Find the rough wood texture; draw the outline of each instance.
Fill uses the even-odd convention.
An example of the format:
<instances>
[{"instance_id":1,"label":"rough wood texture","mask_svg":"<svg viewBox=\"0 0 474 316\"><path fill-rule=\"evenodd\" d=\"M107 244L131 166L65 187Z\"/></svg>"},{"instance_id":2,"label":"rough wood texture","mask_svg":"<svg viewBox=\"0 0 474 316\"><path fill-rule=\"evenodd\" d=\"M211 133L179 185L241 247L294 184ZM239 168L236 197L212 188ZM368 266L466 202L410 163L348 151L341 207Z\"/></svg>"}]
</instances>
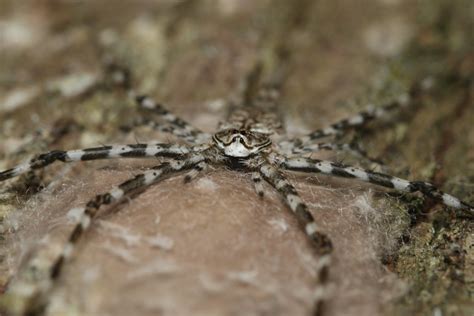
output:
<instances>
[{"instance_id":1,"label":"rough wood texture","mask_svg":"<svg viewBox=\"0 0 474 316\"><path fill-rule=\"evenodd\" d=\"M167 103L171 110L209 132L226 113L221 101L235 93L242 79L259 59L270 70L285 61L288 71L282 108L290 134L308 131L360 110L368 101L381 102L395 96L414 80L428 76L437 78L432 92L422 95L415 109L402 114L396 124L378 123L358 135L371 155L382 159L391 173L412 179L425 179L468 201L473 201L474 166L473 35L474 8L471 1L368 1L119 1L1 1L0 7L0 170L46 149L87 147L100 144L174 139L142 128L128 136L119 130L134 116L134 106L122 92L103 79L103 60L109 57L131 68L137 89ZM64 277L51 295L48 315L291 315L307 315L311 307L312 266L318 262L290 214L270 187L263 202L254 194L249 178L224 170L215 170L186 186L179 177L154 186L133 200L104 211L64 271ZM291 177L317 219L334 241L336 251L331 273L333 288L326 315L439 315L473 315L474 254L473 223L416 198L402 197L401 201L367 185L322 177ZM27 268L33 257L39 266L57 252L71 226L67 224L66 212L155 162L115 161L52 166L37 179L23 178L0 184L1 247L0 284L4 288L13 277L35 278L42 273Z\"/></svg>"}]
</instances>

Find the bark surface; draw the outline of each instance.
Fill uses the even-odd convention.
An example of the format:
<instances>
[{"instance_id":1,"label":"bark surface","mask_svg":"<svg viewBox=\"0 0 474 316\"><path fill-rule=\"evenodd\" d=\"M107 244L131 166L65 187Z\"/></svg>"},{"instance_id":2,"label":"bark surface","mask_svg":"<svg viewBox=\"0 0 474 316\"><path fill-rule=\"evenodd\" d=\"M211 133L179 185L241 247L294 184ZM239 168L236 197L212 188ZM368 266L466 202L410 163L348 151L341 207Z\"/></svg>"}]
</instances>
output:
<instances>
[{"instance_id":1,"label":"bark surface","mask_svg":"<svg viewBox=\"0 0 474 316\"><path fill-rule=\"evenodd\" d=\"M383 161L389 173L409 179L427 180L464 200L473 203L474 163L474 102L473 1L438 1L366 0L360 1L69 1L0 1L0 171L45 150L91 147L100 145L154 141L176 141L174 137L141 128L127 134L120 129L136 115L134 104L104 76L104 61L112 60L130 68L136 89L165 103L169 109L209 133L226 114L225 100L237 93L240 83L258 60L269 70L284 64L287 70L281 109L289 134L294 135L324 126L363 109L369 103L384 103L402 94L414 81L432 77L433 88L419 96L415 105L392 120L372 124L363 131L349 136L360 140L370 155ZM249 175L216 168L186 185L182 176L159 183L131 200L103 210L65 268L61 280L51 294L47 315L307 315L311 308L311 294L315 287L313 269L318 260L287 208L268 185L263 201L254 193ZM328 298L327 315L440 315L472 315L474 311L474 222L456 217L454 212L412 196L389 195L387 191L357 182L320 176L296 175L290 177L315 217L334 242L335 254L331 269L332 290ZM18 278L35 279L41 271L31 271L32 260L43 268L60 249L71 228L67 212L159 161L115 160L51 166L43 172L0 184L0 285L4 290ZM323 154L313 155L368 166L350 156Z\"/></svg>"}]
</instances>

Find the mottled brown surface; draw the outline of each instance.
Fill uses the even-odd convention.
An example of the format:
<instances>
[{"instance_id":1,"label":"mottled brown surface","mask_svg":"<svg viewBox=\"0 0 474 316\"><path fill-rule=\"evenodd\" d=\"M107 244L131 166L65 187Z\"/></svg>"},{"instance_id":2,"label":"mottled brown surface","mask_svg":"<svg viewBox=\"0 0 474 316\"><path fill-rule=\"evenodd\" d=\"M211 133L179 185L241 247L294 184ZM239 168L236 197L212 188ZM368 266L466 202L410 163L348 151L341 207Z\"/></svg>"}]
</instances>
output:
<instances>
[{"instance_id":1,"label":"mottled brown surface","mask_svg":"<svg viewBox=\"0 0 474 316\"><path fill-rule=\"evenodd\" d=\"M0 66L0 145L1 170L45 148L75 148L110 143L171 139L142 129L127 137L117 129L134 115L134 107L119 90L108 87L92 88L77 96L65 96L51 88L51 80L84 72L101 76L103 56L109 56L131 67L138 89L170 104L170 108L202 129L210 132L226 112L212 102L233 95L242 79L259 57L268 69L279 65L278 52L286 51L288 75L281 107L291 133L306 131L360 110L367 100L378 102L399 92L399 85L430 74L458 77L442 81L434 93L422 97L422 106L389 129L380 124L364 133L368 152L383 159L392 173L414 179L426 179L471 202L474 171L474 115L472 79L473 65L470 1L421 1L414 7L410 1L238 1L183 1L117 1L79 2L57 1L1 1L0 6L1 61ZM311 307L310 293L314 288L312 266L318 262L282 201L268 186L264 201L254 194L249 177L219 168L185 186L180 177L159 183L131 201L105 211L81 243L50 299L49 315L307 315ZM472 315L473 253L472 224L438 212L426 217L419 215L409 228L408 208L414 213L433 211L432 205L421 206L417 199L400 203L367 185L319 176L314 180L302 175L291 177L318 221L334 242L335 253L331 271L332 290L326 315L431 315L439 310L445 315ZM42 180L48 187L36 196L23 189L24 178L0 185L0 216L7 216L2 224L1 283L5 284L18 270L20 261L33 246L43 258L58 250L71 226L65 226L67 210L139 172L144 165L138 161L119 162L115 161L51 167ZM35 98L12 111L2 106L12 90L30 88L38 90ZM154 245L157 236L167 237L174 242L167 251ZM53 134L60 126L70 127L65 135ZM11 33L11 25L27 33ZM41 135L30 138L36 129ZM343 103L359 98L361 102Z\"/></svg>"}]
</instances>

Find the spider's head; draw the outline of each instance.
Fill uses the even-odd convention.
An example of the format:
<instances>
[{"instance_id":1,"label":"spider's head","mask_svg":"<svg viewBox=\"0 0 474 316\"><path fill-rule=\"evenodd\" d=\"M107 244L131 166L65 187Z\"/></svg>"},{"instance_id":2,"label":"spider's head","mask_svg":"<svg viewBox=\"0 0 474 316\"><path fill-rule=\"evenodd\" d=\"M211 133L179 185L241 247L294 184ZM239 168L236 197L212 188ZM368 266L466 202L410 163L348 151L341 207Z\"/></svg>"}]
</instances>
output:
<instances>
[{"instance_id":1,"label":"spider's head","mask_svg":"<svg viewBox=\"0 0 474 316\"><path fill-rule=\"evenodd\" d=\"M247 130L241 129L242 130L234 129L226 129L214 134L213 139L219 149L228 157L245 158L254 155L270 145L271 141L267 134Z\"/></svg>"}]
</instances>

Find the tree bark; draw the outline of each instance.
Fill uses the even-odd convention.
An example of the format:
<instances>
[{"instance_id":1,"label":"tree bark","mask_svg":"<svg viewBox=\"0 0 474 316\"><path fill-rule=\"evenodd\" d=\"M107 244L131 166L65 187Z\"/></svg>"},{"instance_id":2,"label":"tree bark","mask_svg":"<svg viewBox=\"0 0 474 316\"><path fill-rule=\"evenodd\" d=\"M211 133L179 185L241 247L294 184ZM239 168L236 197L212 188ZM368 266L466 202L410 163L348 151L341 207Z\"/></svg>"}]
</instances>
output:
<instances>
[{"instance_id":1,"label":"tree bark","mask_svg":"<svg viewBox=\"0 0 474 316\"><path fill-rule=\"evenodd\" d=\"M390 173L405 178L426 180L469 202L473 201L474 166L473 39L473 4L469 1L354 1L122 1L73 2L47 1L3 1L0 5L0 59L0 171L37 153L53 149L73 149L100 145L155 141L177 141L174 137L141 128L125 134L120 127L129 123L136 111L125 92L104 78L104 59L129 67L135 88L164 102L171 111L210 133L226 114L225 100L237 93L240 82L259 60L266 69L277 69L284 62L286 75L281 108L290 136L311 131L360 111L369 103L388 103L424 77L433 81L433 88L417 97L416 103L393 119L372 124L362 132L352 134L372 156L382 160ZM313 292L316 287L313 270L318 261L293 217L275 192L268 185L263 201L253 191L250 176L223 169L213 169L188 185L179 177L163 181L130 200L103 210L77 249L50 296L46 315L115 315L309 315ZM473 223L448 210L416 197L390 195L384 190L357 182L320 176L294 175L290 178L327 234L333 239L335 251L330 274L331 287L326 308L327 315L430 315L441 311L443 315L472 315L474 308L472 297L474 276ZM68 211L160 161L118 160L52 166L38 175L0 183L1 250L0 283L5 290L19 279L36 280L61 247L71 228ZM355 158L330 154L328 158L369 166ZM5 300L11 307L19 302Z\"/></svg>"}]
</instances>

